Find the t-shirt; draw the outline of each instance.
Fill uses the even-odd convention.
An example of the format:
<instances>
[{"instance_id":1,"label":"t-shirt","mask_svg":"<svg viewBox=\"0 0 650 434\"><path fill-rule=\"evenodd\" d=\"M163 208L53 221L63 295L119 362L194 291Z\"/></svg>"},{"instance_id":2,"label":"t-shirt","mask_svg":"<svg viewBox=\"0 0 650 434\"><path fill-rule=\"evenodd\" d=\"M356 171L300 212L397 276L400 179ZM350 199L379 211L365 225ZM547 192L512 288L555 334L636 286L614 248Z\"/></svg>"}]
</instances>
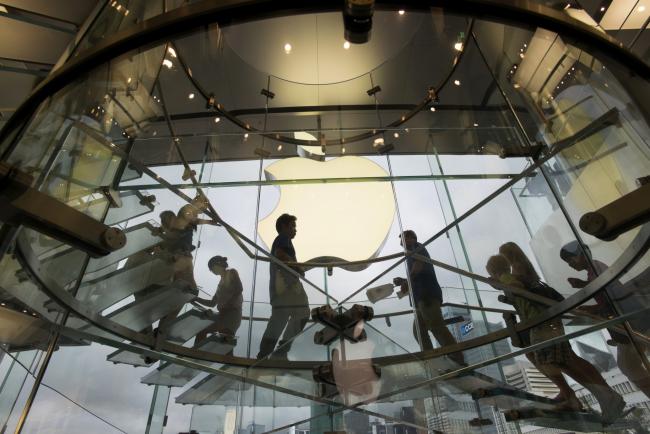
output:
<instances>
[{"instance_id":1,"label":"t-shirt","mask_svg":"<svg viewBox=\"0 0 650 434\"><path fill-rule=\"evenodd\" d=\"M194 226L189 225L184 229L170 229L165 231L163 235L165 249L172 254L182 254L186 255L190 254L196 248L193 244L193 238Z\"/></svg>"},{"instance_id":2,"label":"t-shirt","mask_svg":"<svg viewBox=\"0 0 650 434\"><path fill-rule=\"evenodd\" d=\"M416 304L421 301L425 301L437 300L442 302L442 290L437 280L434 268L431 263L418 260L412 257L407 257L407 266L410 271L416 262L421 265L420 271L410 275L413 299ZM409 252L429 258L431 258L427 251L421 243L416 243L415 248Z\"/></svg>"},{"instance_id":3,"label":"t-shirt","mask_svg":"<svg viewBox=\"0 0 650 434\"><path fill-rule=\"evenodd\" d=\"M215 298L219 309L242 309L243 297L242 295L243 289L242 283L236 270L228 270L226 275L221 280L218 285Z\"/></svg>"},{"instance_id":4,"label":"t-shirt","mask_svg":"<svg viewBox=\"0 0 650 434\"><path fill-rule=\"evenodd\" d=\"M290 257L291 261L297 262L296 257L295 250L290 237L284 234L279 234L275 239L272 245L271 251L271 255L276 256L278 249L282 250ZM277 273L282 273L282 277L287 281L291 281L297 279L293 275L287 272L276 264L272 262L270 264L270 285L269 283L270 299L272 304L277 295L276 284L276 279Z\"/></svg>"}]
</instances>

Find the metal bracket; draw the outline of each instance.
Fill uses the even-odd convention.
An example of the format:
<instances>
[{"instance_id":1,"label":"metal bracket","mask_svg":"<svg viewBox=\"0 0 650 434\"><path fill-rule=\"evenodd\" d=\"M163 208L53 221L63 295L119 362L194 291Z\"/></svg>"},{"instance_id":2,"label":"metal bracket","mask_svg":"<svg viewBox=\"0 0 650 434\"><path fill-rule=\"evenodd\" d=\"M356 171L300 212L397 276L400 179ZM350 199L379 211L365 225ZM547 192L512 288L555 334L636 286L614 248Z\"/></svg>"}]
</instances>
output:
<instances>
[{"instance_id":1,"label":"metal bracket","mask_svg":"<svg viewBox=\"0 0 650 434\"><path fill-rule=\"evenodd\" d=\"M370 307L355 304L348 310L338 314L331 306L327 305L312 309L311 316L313 321L323 324L325 328L315 333L314 338L314 343L320 345L326 345L338 338L344 338L351 342L355 343L364 341L368 338L364 329L359 332L355 329L359 321L368 321L372 319L374 315L374 310Z\"/></svg>"},{"instance_id":2,"label":"metal bracket","mask_svg":"<svg viewBox=\"0 0 650 434\"><path fill-rule=\"evenodd\" d=\"M6 163L0 162L0 220L11 225L23 225L57 239L83 251L94 257L104 256L123 247L126 243L126 237L120 229L110 227L67 205L31 187L32 177Z\"/></svg>"},{"instance_id":3,"label":"metal bracket","mask_svg":"<svg viewBox=\"0 0 650 434\"><path fill-rule=\"evenodd\" d=\"M644 183L640 181L641 186L637 189L623 196L598 210L584 214L579 221L580 228L585 232L602 240L609 241L616 239L619 235L640 225L645 223L650 220L650 183Z\"/></svg>"},{"instance_id":4,"label":"metal bracket","mask_svg":"<svg viewBox=\"0 0 650 434\"><path fill-rule=\"evenodd\" d=\"M382 90L380 86L378 85L368 90L367 91L368 96L372 96L377 93L381 91Z\"/></svg>"},{"instance_id":5,"label":"metal bracket","mask_svg":"<svg viewBox=\"0 0 650 434\"><path fill-rule=\"evenodd\" d=\"M272 92L266 89L261 89L260 94L265 96L269 98L269 99L273 99L275 97L275 93Z\"/></svg>"}]
</instances>

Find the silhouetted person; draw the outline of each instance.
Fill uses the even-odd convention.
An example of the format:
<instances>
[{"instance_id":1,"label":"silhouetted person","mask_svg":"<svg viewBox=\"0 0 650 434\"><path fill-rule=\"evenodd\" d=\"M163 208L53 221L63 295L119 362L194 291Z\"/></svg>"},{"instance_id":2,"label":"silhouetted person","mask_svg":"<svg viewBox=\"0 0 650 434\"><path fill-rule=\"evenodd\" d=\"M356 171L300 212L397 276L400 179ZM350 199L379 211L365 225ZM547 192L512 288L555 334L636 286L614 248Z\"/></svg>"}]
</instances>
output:
<instances>
[{"instance_id":1,"label":"silhouetted person","mask_svg":"<svg viewBox=\"0 0 650 434\"><path fill-rule=\"evenodd\" d=\"M568 375L591 392L598 401L600 405L604 421L611 422L620 417L625 406L625 400L609 386L594 366L587 361L579 357L572 349L568 341L564 341L532 352L532 360L535 366L555 384L560 390L560 394L557 399L562 402L562 408L578 410L582 407L573 390L568 385L561 374ZM518 249L512 249L514 243L509 243L510 246L499 250L509 252L509 258L502 254L496 255L489 258L486 268L490 276L501 283L520 290L529 291L524 283L519 280L511 271L521 266L525 263L530 263L521 250L515 245ZM547 306L538 302L534 302L519 293L504 291L513 304L522 322L526 321L542 314ZM530 344L534 345L565 334L563 326L560 318L555 318L530 329ZM518 266L511 266L513 261Z\"/></svg>"},{"instance_id":2,"label":"silhouetted person","mask_svg":"<svg viewBox=\"0 0 650 434\"><path fill-rule=\"evenodd\" d=\"M407 266L412 289L408 285L408 280L401 278L394 278L394 284L401 285L403 294L410 290L415 305L416 315L413 325L413 334L423 350L434 349L428 333L430 330L441 346L453 345L457 342L446 326L441 310L442 298L442 290L437 280L433 264L407 256ZM405 248L407 252L430 258L425 246L417 242L417 236L413 230L405 230L401 235L401 243ZM449 358L464 365L464 358L461 352L448 355ZM418 328L421 341L418 337Z\"/></svg>"},{"instance_id":3,"label":"silhouetted person","mask_svg":"<svg viewBox=\"0 0 650 434\"><path fill-rule=\"evenodd\" d=\"M208 265L210 271L221 278L214 295L211 299L196 298L194 301L208 307L217 307L218 311L214 323L197 334L195 340L194 346L197 347L207 338L208 334L216 332L228 336L234 337L241 324L242 319L243 291L243 286L237 271L233 269L228 268L227 258L220 256L214 256L209 260Z\"/></svg>"},{"instance_id":4,"label":"silhouetted person","mask_svg":"<svg viewBox=\"0 0 650 434\"><path fill-rule=\"evenodd\" d=\"M292 339L302 331L308 321L310 313L307 295L298 277L271 262L269 291L272 310L270 318L260 344L260 348L257 358L263 358L273 353L272 357L278 359L286 359L292 344ZM296 255L292 240L296 235L296 217L288 214L282 214L276 221L276 230L278 234L272 245L271 255L281 261L286 262L297 262ZM301 268L294 266L293 270L304 277L304 272ZM277 350L274 349L281 335L283 337Z\"/></svg>"},{"instance_id":5,"label":"silhouetted person","mask_svg":"<svg viewBox=\"0 0 650 434\"><path fill-rule=\"evenodd\" d=\"M177 214L170 210L163 211L160 215L161 225L156 234L161 237L162 241L155 249L156 253L164 257L171 263L172 271L172 280L171 285L180 289L189 288L197 292L197 285L194 277L192 252L196 249L193 243L193 236L198 224L217 224L210 220L199 219L198 215L205 210L205 199L197 197L191 203L181 207ZM165 339L169 328L183 307L179 306L159 320L158 326L154 333L158 340ZM147 363L155 361L154 357L145 357ZM136 294L135 298L146 296L148 293Z\"/></svg>"},{"instance_id":6,"label":"silhouetted person","mask_svg":"<svg viewBox=\"0 0 650 434\"><path fill-rule=\"evenodd\" d=\"M612 338L611 343L617 347L617 363L622 373L649 398L650 396L650 374L646 369L634 345L626 334L611 327L608 331ZM609 268L603 262L592 259L590 250L585 245L584 250L577 241L572 241L561 248L560 257L572 268L578 271L584 271L588 274L586 280L572 277L567 279L572 288L581 289ZM581 306L579 309L606 319L618 316L616 312L607 299L606 294L602 291L594 296L597 305ZM641 307L635 297L623 297L619 305L622 314L629 313L637 310ZM609 284L605 289L611 298L616 300L624 295L623 286L618 280ZM644 344L638 342L641 348L646 348ZM634 325L644 321L635 321Z\"/></svg>"}]
</instances>

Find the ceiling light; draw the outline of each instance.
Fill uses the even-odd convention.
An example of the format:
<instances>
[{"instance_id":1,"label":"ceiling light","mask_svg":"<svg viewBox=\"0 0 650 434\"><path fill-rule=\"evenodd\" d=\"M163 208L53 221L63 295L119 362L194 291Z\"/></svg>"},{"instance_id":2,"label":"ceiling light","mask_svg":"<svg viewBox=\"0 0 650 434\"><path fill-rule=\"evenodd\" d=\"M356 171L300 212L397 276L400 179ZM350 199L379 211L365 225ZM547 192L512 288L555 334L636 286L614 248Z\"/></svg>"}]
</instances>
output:
<instances>
[{"instance_id":1,"label":"ceiling light","mask_svg":"<svg viewBox=\"0 0 650 434\"><path fill-rule=\"evenodd\" d=\"M174 58L178 57L177 56L177 55L175 51L172 47L168 47L168 50L167 50L170 55Z\"/></svg>"},{"instance_id":2,"label":"ceiling light","mask_svg":"<svg viewBox=\"0 0 650 434\"><path fill-rule=\"evenodd\" d=\"M605 11L606 8L604 6L600 8L601 13L602 12Z\"/></svg>"},{"instance_id":3,"label":"ceiling light","mask_svg":"<svg viewBox=\"0 0 650 434\"><path fill-rule=\"evenodd\" d=\"M437 109L433 106L431 106L430 109L431 112L435 112L436 110Z\"/></svg>"},{"instance_id":4,"label":"ceiling light","mask_svg":"<svg viewBox=\"0 0 650 434\"><path fill-rule=\"evenodd\" d=\"M6 14L8 14L8 11L5 6L0 5L0 12Z\"/></svg>"},{"instance_id":5,"label":"ceiling light","mask_svg":"<svg viewBox=\"0 0 650 434\"><path fill-rule=\"evenodd\" d=\"M571 4L569 3L567 3L564 8L565 10L570 8L571 6Z\"/></svg>"},{"instance_id":6,"label":"ceiling light","mask_svg":"<svg viewBox=\"0 0 650 434\"><path fill-rule=\"evenodd\" d=\"M456 86L460 86L461 83L460 80L456 79L455 81L454 79L454 83Z\"/></svg>"},{"instance_id":7,"label":"ceiling light","mask_svg":"<svg viewBox=\"0 0 650 434\"><path fill-rule=\"evenodd\" d=\"M398 10L398 14L400 15L404 15L405 14L405 10Z\"/></svg>"},{"instance_id":8,"label":"ceiling light","mask_svg":"<svg viewBox=\"0 0 650 434\"><path fill-rule=\"evenodd\" d=\"M373 147L376 147L384 145L384 139L382 138L376 138L373 143Z\"/></svg>"},{"instance_id":9,"label":"ceiling light","mask_svg":"<svg viewBox=\"0 0 650 434\"><path fill-rule=\"evenodd\" d=\"M519 55L521 59L522 57L522 60L525 56L524 53L520 53Z\"/></svg>"},{"instance_id":10,"label":"ceiling light","mask_svg":"<svg viewBox=\"0 0 650 434\"><path fill-rule=\"evenodd\" d=\"M289 54L291 52L292 48L291 44L287 43L284 46L284 50L286 54Z\"/></svg>"},{"instance_id":11,"label":"ceiling light","mask_svg":"<svg viewBox=\"0 0 650 434\"><path fill-rule=\"evenodd\" d=\"M645 9L645 6L639 6L637 9L638 12L642 12L645 11L646 7Z\"/></svg>"},{"instance_id":12,"label":"ceiling light","mask_svg":"<svg viewBox=\"0 0 650 434\"><path fill-rule=\"evenodd\" d=\"M277 146L277 150L280 151L281 151L283 146L281 145L283 144L280 144Z\"/></svg>"},{"instance_id":13,"label":"ceiling light","mask_svg":"<svg viewBox=\"0 0 650 434\"><path fill-rule=\"evenodd\" d=\"M397 132L396 132L392 135L396 138L400 137L399 136L399 133Z\"/></svg>"},{"instance_id":14,"label":"ceiling light","mask_svg":"<svg viewBox=\"0 0 650 434\"><path fill-rule=\"evenodd\" d=\"M130 84L132 82L132 78L130 77L128 77L127 80L127 84Z\"/></svg>"},{"instance_id":15,"label":"ceiling light","mask_svg":"<svg viewBox=\"0 0 650 434\"><path fill-rule=\"evenodd\" d=\"M346 151L345 147L342 147L342 153L344 154Z\"/></svg>"},{"instance_id":16,"label":"ceiling light","mask_svg":"<svg viewBox=\"0 0 650 434\"><path fill-rule=\"evenodd\" d=\"M480 125L478 123L474 123L473 125L474 127L478 127Z\"/></svg>"},{"instance_id":17,"label":"ceiling light","mask_svg":"<svg viewBox=\"0 0 650 434\"><path fill-rule=\"evenodd\" d=\"M463 46L462 42L456 42L454 45L454 49L458 51L462 51L463 47Z\"/></svg>"},{"instance_id":18,"label":"ceiling light","mask_svg":"<svg viewBox=\"0 0 650 434\"><path fill-rule=\"evenodd\" d=\"M194 93L190 93L188 96L189 99L194 99L195 95Z\"/></svg>"},{"instance_id":19,"label":"ceiling light","mask_svg":"<svg viewBox=\"0 0 650 434\"><path fill-rule=\"evenodd\" d=\"M162 63L163 63L163 65L169 69L171 69L173 65L172 61L168 59L164 59Z\"/></svg>"},{"instance_id":20,"label":"ceiling light","mask_svg":"<svg viewBox=\"0 0 650 434\"><path fill-rule=\"evenodd\" d=\"M520 88L520 85L518 83L514 83L513 87L517 89L518 88Z\"/></svg>"},{"instance_id":21,"label":"ceiling light","mask_svg":"<svg viewBox=\"0 0 650 434\"><path fill-rule=\"evenodd\" d=\"M247 133L244 134L244 139L247 139L249 136L249 134Z\"/></svg>"},{"instance_id":22,"label":"ceiling light","mask_svg":"<svg viewBox=\"0 0 650 434\"><path fill-rule=\"evenodd\" d=\"M214 122L216 123L220 122L220 117L215 117Z\"/></svg>"},{"instance_id":23,"label":"ceiling light","mask_svg":"<svg viewBox=\"0 0 650 434\"><path fill-rule=\"evenodd\" d=\"M345 41L343 45L343 48L347 50L349 49L351 45L350 42L346 41Z\"/></svg>"}]
</instances>

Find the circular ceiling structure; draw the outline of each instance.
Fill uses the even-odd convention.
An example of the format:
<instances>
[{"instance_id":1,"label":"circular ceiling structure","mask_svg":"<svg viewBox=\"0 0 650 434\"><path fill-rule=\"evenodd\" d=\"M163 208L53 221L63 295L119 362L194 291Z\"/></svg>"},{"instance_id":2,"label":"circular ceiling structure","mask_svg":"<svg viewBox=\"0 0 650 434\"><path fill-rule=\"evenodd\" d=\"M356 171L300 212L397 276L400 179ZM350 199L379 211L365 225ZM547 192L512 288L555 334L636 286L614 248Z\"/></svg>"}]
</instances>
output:
<instances>
[{"instance_id":1,"label":"circular ceiling structure","mask_svg":"<svg viewBox=\"0 0 650 434\"><path fill-rule=\"evenodd\" d=\"M341 13L337 12L281 17L240 24L224 28L225 43L243 60L257 70L284 80L297 83L317 85L339 83L353 79L371 71L398 55L412 40L417 30L424 22L422 13L410 13L400 14L394 11L378 11L374 14L371 40L364 44L349 44L343 39L344 31Z\"/></svg>"}]
</instances>

